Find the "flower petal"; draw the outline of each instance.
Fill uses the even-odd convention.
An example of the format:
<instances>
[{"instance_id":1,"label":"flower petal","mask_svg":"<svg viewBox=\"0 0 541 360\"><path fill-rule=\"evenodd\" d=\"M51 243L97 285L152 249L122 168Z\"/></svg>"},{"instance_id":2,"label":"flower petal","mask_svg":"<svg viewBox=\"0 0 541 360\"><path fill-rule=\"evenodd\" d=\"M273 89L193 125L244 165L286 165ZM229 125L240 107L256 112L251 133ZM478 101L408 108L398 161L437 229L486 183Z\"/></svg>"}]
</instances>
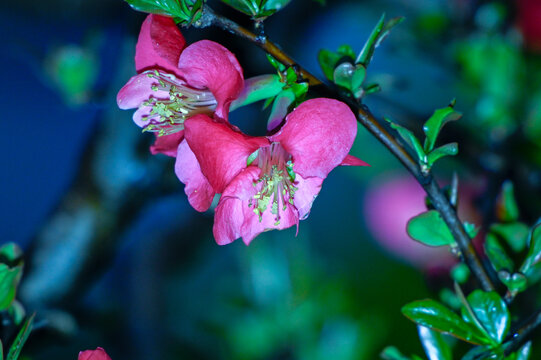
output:
<instances>
[{"instance_id":1,"label":"flower petal","mask_svg":"<svg viewBox=\"0 0 541 360\"><path fill-rule=\"evenodd\" d=\"M104 350L103 348L99 347L95 350L91 350L81 351L78 356L78 360L111 360L111 359Z\"/></svg>"},{"instance_id":2,"label":"flower petal","mask_svg":"<svg viewBox=\"0 0 541 360\"><path fill-rule=\"evenodd\" d=\"M200 114L187 119L184 124L185 128L185 138L200 164L201 170L217 193L222 193L226 187L240 171L247 166L247 158L255 151L261 147L270 145L265 137L251 137L233 130L228 124L216 121L203 114Z\"/></svg>"},{"instance_id":3,"label":"flower petal","mask_svg":"<svg viewBox=\"0 0 541 360\"><path fill-rule=\"evenodd\" d=\"M182 141L178 147L178 150L175 165L175 172L180 181L186 185L184 190L192 207L199 212L203 212L209 209L215 194L215 192L201 171L199 164L194 154L191 150L186 141Z\"/></svg>"},{"instance_id":4,"label":"flower petal","mask_svg":"<svg viewBox=\"0 0 541 360\"><path fill-rule=\"evenodd\" d=\"M140 75L133 76L122 88L117 95L117 103L119 108L124 110L127 109L136 108L140 107L143 102L148 100L152 97L158 99L169 99L169 92L161 90L152 90L152 85L158 84L157 80L148 76L145 74L138 74Z\"/></svg>"},{"instance_id":5,"label":"flower petal","mask_svg":"<svg viewBox=\"0 0 541 360\"><path fill-rule=\"evenodd\" d=\"M305 101L286 117L286 122L279 132L269 138L272 141L279 141L286 150L293 156L294 170L305 178L314 176L324 179L332 169L341 164L351 149L357 130L356 118L347 105L334 99L318 98Z\"/></svg>"},{"instance_id":6,"label":"flower petal","mask_svg":"<svg viewBox=\"0 0 541 360\"><path fill-rule=\"evenodd\" d=\"M178 67L185 81L191 86L197 88L208 88L216 98L218 105L215 113L219 118L227 120L229 108L231 101L238 97L244 86L243 71L235 56L231 52L221 45L212 41L207 40L203 40L192 44L183 51L178 62Z\"/></svg>"},{"instance_id":7,"label":"flower petal","mask_svg":"<svg viewBox=\"0 0 541 360\"><path fill-rule=\"evenodd\" d=\"M343 166L368 166L370 167L371 165L356 157L348 154L345 158L340 165Z\"/></svg>"},{"instance_id":8,"label":"flower petal","mask_svg":"<svg viewBox=\"0 0 541 360\"><path fill-rule=\"evenodd\" d=\"M312 177L305 179L297 173L295 186L297 187L297 191L295 193L293 201L295 206L298 211L300 221L307 218L311 209L313 203L320 191L322 185L323 179L316 177Z\"/></svg>"},{"instance_id":9,"label":"flower petal","mask_svg":"<svg viewBox=\"0 0 541 360\"><path fill-rule=\"evenodd\" d=\"M160 68L170 73L178 75L177 63L181 53L186 43L176 24L172 18L159 15L149 14L142 25L138 40L136 47L135 64L137 73L146 70Z\"/></svg>"},{"instance_id":10,"label":"flower petal","mask_svg":"<svg viewBox=\"0 0 541 360\"><path fill-rule=\"evenodd\" d=\"M252 185L260 178L261 171L258 167L250 166L241 172L229 185L225 190L216 209L215 220L213 231L216 240L218 244L223 245L230 243L238 238L242 237L243 241L247 245L258 235L263 232L275 229L280 230L291 227L299 222L298 213L294 207L288 203L285 210L279 209L280 221L276 222L276 215L271 213L270 208L263 212L261 218L254 212L254 208L249 205L251 200L257 192L261 190L262 184L260 183L256 186Z\"/></svg>"},{"instance_id":11,"label":"flower petal","mask_svg":"<svg viewBox=\"0 0 541 360\"><path fill-rule=\"evenodd\" d=\"M176 157L177 155L179 145L184 138L184 131L179 131L168 135L156 136L156 139L154 143L150 148L150 152L154 155L161 153L172 157Z\"/></svg>"}]
</instances>

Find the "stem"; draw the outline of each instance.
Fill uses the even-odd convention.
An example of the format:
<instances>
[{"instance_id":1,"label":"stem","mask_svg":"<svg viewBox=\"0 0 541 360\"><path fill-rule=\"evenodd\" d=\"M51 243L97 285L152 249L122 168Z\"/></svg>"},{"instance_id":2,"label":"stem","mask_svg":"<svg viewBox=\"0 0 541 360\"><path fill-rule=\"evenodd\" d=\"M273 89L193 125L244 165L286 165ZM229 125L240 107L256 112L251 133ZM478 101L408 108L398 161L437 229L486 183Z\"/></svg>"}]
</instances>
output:
<instances>
[{"instance_id":1,"label":"stem","mask_svg":"<svg viewBox=\"0 0 541 360\"><path fill-rule=\"evenodd\" d=\"M423 188L432 202L433 205L448 226L463 256L465 262L479 281L484 291L494 291L494 286L461 222L457 216L456 211L439 187L430 172L423 174L418 163L408 152L376 119L366 107L341 94L335 87L325 84L315 76L300 66L290 57L271 41L266 38L259 37L231 20L213 12L209 7L205 5L203 13L204 23L214 25L255 44L286 66L294 67L310 86L325 87L324 92L330 96L346 103L352 108L357 115L357 120L388 149L406 168L415 178Z\"/></svg>"},{"instance_id":2,"label":"stem","mask_svg":"<svg viewBox=\"0 0 541 360\"><path fill-rule=\"evenodd\" d=\"M505 349L505 357L516 351L528 341L534 330L538 328L541 324L541 309L538 309L521 328L512 335L507 347Z\"/></svg>"}]
</instances>

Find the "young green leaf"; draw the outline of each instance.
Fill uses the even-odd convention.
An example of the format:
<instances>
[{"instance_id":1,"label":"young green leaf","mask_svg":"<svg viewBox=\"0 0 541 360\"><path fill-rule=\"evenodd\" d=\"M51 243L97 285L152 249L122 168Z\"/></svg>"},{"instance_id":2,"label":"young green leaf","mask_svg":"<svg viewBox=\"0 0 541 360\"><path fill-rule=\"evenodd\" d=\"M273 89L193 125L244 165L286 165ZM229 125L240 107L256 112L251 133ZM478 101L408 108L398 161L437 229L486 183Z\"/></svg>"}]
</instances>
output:
<instances>
[{"instance_id":1,"label":"young green leaf","mask_svg":"<svg viewBox=\"0 0 541 360\"><path fill-rule=\"evenodd\" d=\"M436 210L431 210L420 214L409 220L407 227L407 231L410 237L417 241L429 246L442 246L449 245L454 243L454 239L449 229L439 214Z\"/></svg>"},{"instance_id":2,"label":"young green leaf","mask_svg":"<svg viewBox=\"0 0 541 360\"><path fill-rule=\"evenodd\" d=\"M520 268L520 272L526 275L530 283L534 283L541 278L541 218L532 228L529 233L528 241L529 245L529 250L525 260Z\"/></svg>"},{"instance_id":3,"label":"young green leaf","mask_svg":"<svg viewBox=\"0 0 541 360\"><path fill-rule=\"evenodd\" d=\"M133 9L144 12L163 15L170 16L183 22L191 22L197 20L202 4L201 0L198 0L194 2L190 2L190 9L186 4L186 0L125 0Z\"/></svg>"},{"instance_id":4,"label":"young green leaf","mask_svg":"<svg viewBox=\"0 0 541 360\"><path fill-rule=\"evenodd\" d=\"M22 260L23 252L17 244L13 243L8 243L0 246L0 262L4 262L10 265L14 265Z\"/></svg>"},{"instance_id":5,"label":"young green leaf","mask_svg":"<svg viewBox=\"0 0 541 360\"><path fill-rule=\"evenodd\" d=\"M528 238L529 230L528 226L526 224L519 222L512 222L510 223L502 223L494 224L489 228L490 233L495 235L504 240L511 248L515 253L519 253L523 251L526 247Z\"/></svg>"},{"instance_id":6,"label":"young green leaf","mask_svg":"<svg viewBox=\"0 0 541 360\"><path fill-rule=\"evenodd\" d=\"M355 67L351 63L345 62L335 67L333 75L333 82L337 85L345 88L352 91L352 77L355 71Z\"/></svg>"},{"instance_id":7,"label":"young green leaf","mask_svg":"<svg viewBox=\"0 0 541 360\"><path fill-rule=\"evenodd\" d=\"M496 214L499 220L503 222L514 222L518 220L519 214L518 206L515 199L514 192L514 187L512 181L505 181L502 186L501 191L498 197L496 207Z\"/></svg>"},{"instance_id":8,"label":"young green leaf","mask_svg":"<svg viewBox=\"0 0 541 360\"><path fill-rule=\"evenodd\" d=\"M366 77L366 69L363 65L359 64L355 65L355 69L351 78L351 89L354 94L355 94L360 90L362 90L362 86Z\"/></svg>"},{"instance_id":9,"label":"young green leaf","mask_svg":"<svg viewBox=\"0 0 541 360\"><path fill-rule=\"evenodd\" d=\"M402 354L396 347L392 346L389 346L384 349L380 355L382 359L387 360L409 360L411 359L407 357Z\"/></svg>"},{"instance_id":10,"label":"young green leaf","mask_svg":"<svg viewBox=\"0 0 541 360\"><path fill-rule=\"evenodd\" d=\"M451 270L451 276L453 280L460 284L462 284L466 283L469 278L470 274L470 271L467 265L463 263L458 263L458 264L454 266Z\"/></svg>"},{"instance_id":11,"label":"young green leaf","mask_svg":"<svg viewBox=\"0 0 541 360\"><path fill-rule=\"evenodd\" d=\"M265 10L270 11L278 11L282 9L284 7L292 1L290 0L269 0L265 3L264 8Z\"/></svg>"},{"instance_id":12,"label":"young green leaf","mask_svg":"<svg viewBox=\"0 0 541 360\"><path fill-rule=\"evenodd\" d=\"M426 163L427 158L422 146L420 142L413 133L409 130L393 122L389 118L385 118L386 121L389 122L390 126L398 132L401 137L405 140L407 144L413 148L416 153L418 160L422 163Z\"/></svg>"},{"instance_id":13,"label":"young green leaf","mask_svg":"<svg viewBox=\"0 0 541 360\"><path fill-rule=\"evenodd\" d=\"M334 72L336 65L342 56L326 49L321 49L318 54L318 61L322 70L324 74L328 80L333 81L334 76Z\"/></svg>"},{"instance_id":14,"label":"young green leaf","mask_svg":"<svg viewBox=\"0 0 541 360\"><path fill-rule=\"evenodd\" d=\"M6 360L17 360L24 345L29 335L32 330L35 314L32 314L26 321L21 328L9 350Z\"/></svg>"},{"instance_id":15,"label":"young green leaf","mask_svg":"<svg viewBox=\"0 0 541 360\"><path fill-rule=\"evenodd\" d=\"M263 75L250 78L245 80L243 90L236 100L231 103L230 112L240 107L245 106L258 101L274 97L282 90L285 84L283 83L278 75L273 74L271 75Z\"/></svg>"},{"instance_id":16,"label":"young green leaf","mask_svg":"<svg viewBox=\"0 0 541 360\"><path fill-rule=\"evenodd\" d=\"M450 347L445 341L440 333L423 326L418 326L418 332L422 345L429 360L452 360L452 352Z\"/></svg>"},{"instance_id":17,"label":"young green leaf","mask_svg":"<svg viewBox=\"0 0 541 360\"><path fill-rule=\"evenodd\" d=\"M501 344L510 327L510 314L506 305L502 298L495 291L489 292L485 292L481 290L475 290L466 298L473 312L473 314L482 326L481 330L485 329L488 334L497 344ZM466 321L476 324L476 322L471 319L471 315L463 309L463 316Z\"/></svg>"},{"instance_id":18,"label":"young green leaf","mask_svg":"<svg viewBox=\"0 0 541 360\"><path fill-rule=\"evenodd\" d=\"M293 89L289 88L284 90L277 95L274 101L268 121L267 126L267 130L271 131L277 128L281 124L283 120L286 116L288 112L289 107L295 102L296 96Z\"/></svg>"},{"instance_id":19,"label":"young green leaf","mask_svg":"<svg viewBox=\"0 0 541 360\"><path fill-rule=\"evenodd\" d=\"M506 286L512 294L516 294L525 290L528 285L528 281L525 275L521 273L514 273L512 274L505 270L500 270L498 273L498 277Z\"/></svg>"},{"instance_id":20,"label":"young green leaf","mask_svg":"<svg viewBox=\"0 0 541 360\"><path fill-rule=\"evenodd\" d=\"M357 64L361 64L367 67L373 56L375 49L377 46L380 35L384 26L385 14L382 14L378 22L372 31L368 39L364 45L355 62Z\"/></svg>"},{"instance_id":21,"label":"young green leaf","mask_svg":"<svg viewBox=\"0 0 541 360\"><path fill-rule=\"evenodd\" d=\"M12 268L5 264L0 264L0 311L7 310L15 298L16 292L17 287L19 282L22 275L22 265L16 266Z\"/></svg>"},{"instance_id":22,"label":"young green leaf","mask_svg":"<svg viewBox=\"0 0 541 360\"><path fill-rule=\"evenodd\" d=\"M474 344L487 344L487 340L483 334L478 329L467 323L455 313L440 303L429 299L424 300L415 301L406 305L402 308L402 313L411 320L417 324L455 337Z\"/></svg>"},{"instance_id":23,"label":"young green leaf","mask_svg":"<svg viewBox=\"0 0 541 360\"><path fill-rule=\"evenodd\" d=\"M492 265L497 272L504 269L509 271L513 271L514 267L514 263L500 243L496 236L488 232L484 245L485 251Z\"/></svg>"},{"instance_id":24,"label":"young green leaf","mask_svg":"<svg viewBox=\"0 0 541 360\"><path fill-rule=\"evenodd\" d=\"M443 157L448 156L454 156L458 154L458 143L454 142L453 143L449 143L435 149L431 151L428 155L428 160L427 162L429 167L433 167L431 166L438 160Z\"/></svg>"},{"instance_id":25,"label":"young green leaf","mask_svg":"<svg viewBox=\"0 0 541 360\"><path fill-rule=\"evenodd\" d=\"M426 136L425 140L424 147L425 152L430 153L434 148L435 143L440 132L443 126L450 121L454 121L459 119L462 115L462 114L454 110L454 101L450 105L445 108L441 109L437 109L433 114L425 123L423 127L423 130Z\"/></svg>"}]
</instances>

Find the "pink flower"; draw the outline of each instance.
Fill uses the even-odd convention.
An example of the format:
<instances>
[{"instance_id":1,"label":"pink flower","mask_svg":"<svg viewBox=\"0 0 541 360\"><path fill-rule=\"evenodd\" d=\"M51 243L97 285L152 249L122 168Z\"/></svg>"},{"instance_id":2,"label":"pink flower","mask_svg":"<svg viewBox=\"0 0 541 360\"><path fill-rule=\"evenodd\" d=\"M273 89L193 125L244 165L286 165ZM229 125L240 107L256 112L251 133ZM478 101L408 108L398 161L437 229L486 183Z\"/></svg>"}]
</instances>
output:
<instances>
[{"instance_id":1,"label":"pink flower","mask_svg":"<svg viewBox=\"0 0 541 360\"><path fill-rule=\"evenodd\" d=\"M169 17L151 14L147 16L142 26L136 48L135 63L138 75L132 77L117 95L118 106L122 109L138 108L133 117L135 123L146 131L155 132L157 136L155 144L151 148L152 153L163 153L170 156L176 156L178 146L183 139L184 121L195 114L208 114L227 122L230 103L242 92L244 82L242 69L234 55L220 44L206 40L199 41L185 48L185 41L173 19Z\"/></svg>"},{"instance_id":2,"label":"pink flower","mask_svg":"<svg viewBox=\"0 0 541 360\"><path fill-rule=\"evenodd\" d=\"M82 351L79 353L78 360L111 360L111 359L104 350L103 348L99 347L95 350L90 350Z\"/></svg>"},{"instance_id":3,"label":"pink flower","mask_svg":"<svg viewBox=\"0 0 541 360\"><path fill-rule=\"evenodd\" d=\"M214 120L204 115L197 115L185 121L185 140L180 145L175 168L178 177L198 196L209 204L216 192L222 194L216 210L213 232L217 243L221 245L227 244L241 237L247 245L262 231L289 228L308 216L313 202L320 190L323 181L332 169L339 165L368 165L362 161L348 154L356 136L357 124L355 116L345 104L336 100L320 98L306 101L289 114L280 130L272 136L262 137L253 137L243 134L225 123Z\"/></svg>"}]
</instances>

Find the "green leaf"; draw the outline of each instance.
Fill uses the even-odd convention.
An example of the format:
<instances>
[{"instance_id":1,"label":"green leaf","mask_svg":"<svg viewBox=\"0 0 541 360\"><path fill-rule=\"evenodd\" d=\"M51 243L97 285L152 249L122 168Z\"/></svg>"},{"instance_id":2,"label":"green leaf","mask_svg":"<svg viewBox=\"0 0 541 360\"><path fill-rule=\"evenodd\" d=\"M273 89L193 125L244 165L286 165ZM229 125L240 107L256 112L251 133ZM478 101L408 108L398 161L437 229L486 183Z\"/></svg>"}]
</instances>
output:
<instances>
[{"instance_id":1,"label":"green leaf","mask_svg":"<svg viewBox=\"0 0 541 360\"><path fill-rule=\"evenodd\" d=\"M263 75L250 78L245 80L244 84L244 88L240 95L231 103L230 112L240 107L248 105L255 102L274 97L282 90L285 84L283 83L278 75L272 74L274 75Z\"/></svg>"},{"instance_id":2,"label":"green leaf","mask_svg":"<svg viewBox=\"0 0 541 360\"><path fill-rule=\"evenodd\" d=\"M318 54L318 61L323 72L327 79L334 82L334 70L336 65L342 56L326 49L321 49Z\"/></svg>"},{"instance_id":3,"label":"green leaf","mask_svg":"<svg viewBox=\"0 0 541 360\"><path fill-rule=\"evenodd\" d=\"M0 263L0 311L7 310L15 298L16 292L17 287L19 282L22 275L22 265L17 266L12 268L8 267L8 265Z\"/></svg>"},{"instance_id":4,"label":"green leaf","mask_svg":"<svg viewBox=\"0 0 541 360\"><path fill-rule=\"evenodd\" d=\"M471 239L474 239L477 235L479 231L479 229L475 224L467 222L464 222L463 224L466 232Z\"/></svg>"},{"instance_id":5,"label":"green leaf","mask_svg":"<svg viewBox=\"0 0 541 360\"><path fill-rule=\"evenodd\" d=\"M268 0L265 4L264 8L265 10L274 11L278 11L282 9L284 7L292 1L290 0Z\"/></svg>"},{"instance_id":6,"label":"green leaf","mask_svg":"<svg viewBox=\"0 0 541 360\"><path fill-rule=\"evenodd\" d=\"M17 360L24 345L29 335L32 330L35 314L32 314L24 324L21 328L9 350L6 360Z\"/></svg>"},{"instance_id":7,"label":"green leaf","mask_svg":"<svg viewBox=\"0 0 541 360\"><path fill-rule=\"evenodd\" d=\"M489 354L492 352L490 347L488 346L478 346L473 348L464 355L461 360L475 360L486 359L486 356L483 355ZM480 356L484 356L485 357L480 357Z\"/></svg>"},{"instance_id":8,"label":"green leaf","mask_svg":"<svg viewBox=\"0 0 541 360\"><path fill-rule=\"evenodd\" d=\"M431 151L428 155L428 163L429 167L433 167L431 166L438 160L443 157L448 156L454 156L458 154L458 143L454 142L453 143L449 143L435 149Z\"/></svg>"},{"instance_id":9,"label":"green leaf","mask_svg":"<svg viewBox=\"0 0 541 360\"><path fill-rule=\"evenodd\" d=\"M279 93L276 97L274 101L273 106L270 113L267 125L267 130L271 131L277 128L282 122L288 113L289 107L296 101L296 96L293 89L289 88Z\"/></svg>"},{"instance_id":10,"label":"green leaf","mask_svg":"<svg viewBox=\"0 0 541 360\"><path fill-rule=\"evenodd\" d=\"M452 360L452 352L450 347L445 341L440 333L423 326L418 326L418 332L422 345L429 360Z\"/></svg>"},{"instance_id":11,"label":"green leaf","mask_svg":"<svg viewBox=\"0 0 541 360\"><path fill-rule=\"evenodd\" d=\"M149 13L171 16L184 22L191 22L195 20L196 14L201 8L201 1L199 0L190 4L192 9L187 8L186 0L161 0L125 0L130 6L136 10Z\"/></svg>"},{"instance_id":12,"label":"green leaf","mask_svg":"<svg viewBox=\"0 0 541 360\"><path fill-rule=\"evenodd\" d=\"M384 349L380 355L382 359L387 360L409 360L411 359L403 355L402 354L396 347L392 346L389 346Z\"/></svg>"},{"instance_id":13,"label":"green leaf","mask_svg":"<svg viewBox=\"0 0 541 360\"><path fill-rule=\"evenodd\" d=\"M355 71L354 67L351 63L345 62L335 68L333 75L333 81L335 84L345 88L352 91L351 83L352 85L352 77Z\"/></svg>"},{"instance_id":14,"label":"green leaf","mask_svg":"<svg viewBox=\"0 0 541 360\"><path fill-rule=\"evenodd\" d=\"M359 63L367 67L373 55L378 42L379 36L384 26L385 14L382 14L378 22L372 31L368 39L365 43L355 62L357 64Z\"/></svg>"},{"instance_id":15,"label":"green leaf","mask_svg":"<svg viewBox=\"0 0 541 360\"><path fill-rule=\"evenodd\" d=\"M22 261L23 253L19 246L14 243L8 243L0 246L0 262L5 263L8 265L13 266L18 265Z\"/></svg>"},{"instance_id":16,"label":"green leaf","mask_svg":"<svg viewBox=\"0 0 541 360\"><path fill-rule=\"evenodd\" d=\"M0 342L0 360L3 360L4 359L3 350L3 345L1 339Z\"/></svg>"},{"instance_id":17,"label":"green leaf","mask_svg":"<svg viewBox=\"0 0 541 360\"><path fill-rule=\"evenodd\" d=\"M351 89L353 93L355 93L360 89L362 89L362 86L366 77L366 69L363 65L359 64L355 66L355 69L351 78Z\"/></svg>"},{"instance_id":18,"label":"green leaf","mask_svg":"<svg viewBox=\"0 0 541 360\"><path fill-rule=\"evenodd\" d=\"M516 352L512 355L515 355L515 359L513 360L528 360L530 357L532 346L532 342L530 341L525 344ZM507 360L509 358L505 359Z\"/></svg>"},{"instance_id":19,"label":"green leaf","mask_svg":"<svg viewBox=\"0 0 541 360\"><path fill-rule=\"evenodd\" d=\"M479 322L482 327L480 330L485 330L487 333L496 343L501 344L510 327L510 315L507 307L504 301L495 291L489 292L485 292L481 290L475 290L466 298L473 312L473 314ZM466 320L476 323L463 309L463 315Z\"/></svg>"},{"instance_id":20,"label":"green leaf","mask_svg":"<svg viewBox=\"0 0 541 360\"><path fill-rule=\"evenodd\" d=\"M393 27L401 23L405 19L401 17L394 18L385 23L385 14L383 14L378 22L372 31L368 39L365 43L355 62L357 64L361 64L367 67L371 60L374 54L375 50L388 35Z\"/></svg>"},{"instance_id":21,"label":"green leaf","mask_svg":"<svg viewBox=\"0 0 541 360\"><path fill-rule=\"evenodd\" d=\"M458 263L458 264L454 266L451 270L451 276L453 280L460 284L466 283L470 275L470 271L467 265L463 263Z\"/></svg>"},{"instance_id":22,"label":"green leaf","mask_svg":"<svg viewBox=\"0 0 541 360\"><path fill-rule=\"evenodd\" d=\"M259 8L256 3L255 8L254 5L249 0L223 0L221 1L225 3L231 7L249 16L254 16L259 12Z\"/></svg>"},{"instance_id":23,"label":"green leaf","mask_svg":"<svg viewBox=\"0 0 541 360\"><path fill-rule=\"evenodd\" d=\"M512 250L516 253L522 252L526 247L528 239L529 232L529 228L526 224L519 222L513 222L511 223L504 223L494 224L489 228L490 233L506 241L506 243L510 246Z\"/></svg>"},{"instance_id":24,"label":"green leaf","mask_svg":"<svg viewBox=\"0 0 541 360\"><path fill-rule=\"evenodd\" d=\"M484 245L485 251L491 263L496 271L504 270L513 271L514 267L514 262L509 256L506 251L501 245L498 239L492 234L488 232Z\"/></svg>"},{"instance_id":25,"label":"green leaf","mask_svg":"<svg viewBox=\"0 0 541 360\"><path fill-rule=\"evenodd\" d=\"M529 233L528 241L529 245L529 250L527 255L519 271L527 276L530 283L534 283L541 278L541 265L540 267L541 259L541 218L532 228Z\"/></svg>"},{"instance_id":26,"label":"green leaf","mask_svg":"<svg viewBox=\"0 0 541 360\"><path fill-rule=\"evenodd\" d=\"M487 340L480 331L465 321L452 311L440 303L429 299L425 300L415 301L406 305L402 309L402 313L407 317L418 325L424 326L436 331L444 333L474 344L486 344Z\"/></svg>"},{"instance_id":27,"label":"green leaf","mask_svg":"<svg viewBox=\"0 0 541 360\"><path fill-rule=\"evenodd\" d=\"M449 229L439 214L436 210L431 210L420 214L409 220L407 227L407 231L410 237L417 241L429 246L442 246L449 245L454 243L454 239Z\"/></svg>"},{"instance_id":28,"label":"green leaf","mask_svg":"<svg viewBox=\"0 0 541 360\"><path fill-rule=\"evenodd\" d=\"M389 118L385 118L386 121L389 122L390 126L398 132L402 139L404 139L409 146L413 148L416 153L418 160L422 163L426 163L426 155L420 142L413 133L409 130L393 122Z\"/></svg>"},{"instance_id":29,"label":"green leaf","mask_svg":"<svg viewBox=\"0 0 541 360\"><path fill-rule=\"evenodd\" d=\"M277 71L282 72L286 70L286 67L276 59L272 56L269 54L266 55L266 56L268 60L271 64Z\"/></svg>"},{"instance_id":30,"label":"green leaf","mask_svg":"<svg viewBox=\"0 0 541 360\"><path fill-rule=\"evenodd\" d=\"M515 294L522 291L526 290L528 285L528 281L525 275L521 273L515 273L511 274L505 270L500 270L498 273L498 278L504 283L511 293Z\"/></svg>"},{"instance_id":31,"label":"green leaf","mask_svg":"<svg viewBox=\"0 0 541 360\"><path fill-rule=\"evenodd\" d=\"M502 184L502 188L497 200L496 209L496 214L499 220L503 222L514 222L518 220L519 214L518 206L515 199L514 192L514 187L512 181L506 181Z\"/></svg>"},{"instance_id":32,"label":"green leaf","mask_svg":"<svg viewBox=\"0 0 541 360\"><path fill-rule=\"evenodd\" d=\"M445 108L441 109L437 109L433 114L425 123L423 127L423 130L426 136L424 147L425 152L430 153L433 149L438 136L443 126L450 121L454 121L459 119L462 115L462 114L454 110L454 101L450 105Z\"/></svg>"}]
</instances>

